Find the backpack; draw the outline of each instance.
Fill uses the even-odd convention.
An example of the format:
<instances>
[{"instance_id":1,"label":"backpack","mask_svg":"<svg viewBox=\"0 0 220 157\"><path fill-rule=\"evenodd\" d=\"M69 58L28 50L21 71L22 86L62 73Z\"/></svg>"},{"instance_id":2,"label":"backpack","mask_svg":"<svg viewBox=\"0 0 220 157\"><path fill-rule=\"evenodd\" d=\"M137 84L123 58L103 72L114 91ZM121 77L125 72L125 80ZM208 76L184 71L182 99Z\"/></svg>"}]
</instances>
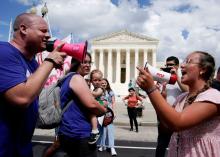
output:
<instances>
[{"instance_id":1,"label":"backpack","mask_svg":"<svg viewBox=\"0 0 220 157\"><path fill-rule=\"evenodd\" d=\"M51 85L50 85L42 90L39 96L39 107L38 111L39 113L39 117L37 121L37 128L44 129L52 129L58 127L61 121L62 116L63 114L70 105L72 101L70 100L69 100L64 104L64 108L62 109L61 110L60 92L63 81L70 75L74 73L72 72L70 73L69 73L60 79L55 83Z\"/></svg>"}]
</instances>

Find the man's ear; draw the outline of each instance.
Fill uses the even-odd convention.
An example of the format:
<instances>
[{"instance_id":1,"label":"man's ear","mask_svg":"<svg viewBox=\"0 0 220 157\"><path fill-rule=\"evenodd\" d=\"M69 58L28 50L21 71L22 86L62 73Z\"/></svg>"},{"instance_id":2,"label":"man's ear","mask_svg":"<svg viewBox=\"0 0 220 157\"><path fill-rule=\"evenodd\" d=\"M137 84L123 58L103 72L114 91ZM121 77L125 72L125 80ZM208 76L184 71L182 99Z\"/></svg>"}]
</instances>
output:
<instances>
[{"instance_id":1,"label":"man's ear","mask_svg":"<svg viewBox=\"0 0 220 157\"><path fill-rule=\"evenodd\" d=\"M23 24L22 24L18 27L20 28L20 32L23 34L27 34L27 26Z\"/></svg>"}]
</instances>

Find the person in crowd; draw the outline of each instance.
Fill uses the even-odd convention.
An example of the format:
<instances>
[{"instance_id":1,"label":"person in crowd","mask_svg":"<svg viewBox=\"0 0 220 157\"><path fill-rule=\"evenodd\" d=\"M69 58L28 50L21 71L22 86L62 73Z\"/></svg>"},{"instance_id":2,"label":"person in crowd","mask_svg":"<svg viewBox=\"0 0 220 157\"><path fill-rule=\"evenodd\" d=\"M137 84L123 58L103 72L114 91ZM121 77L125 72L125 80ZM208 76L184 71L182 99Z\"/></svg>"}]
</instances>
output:
<instances>
[{"instance_id":1,"label":"person in crowd","mask_svg":"<svg viewBox=\"0 0 220 157\"><path fill-rule=\"evenodd\" d=\"M137 95L134 88L132 87L128 89L129 95L128 95L122 99L125 104L127 104L127 108L130 124L130 131L133 131L133 122L134 122L136 130L134 131L138 132L139 131L138 128L137 116L137 112L136 108L140 106L142 104L142 100L144 100L139 96ZM127 100L127 103L124 101Z\"/></svg>"},{"instance_id":2,"label":"person in crowd","mask_svg":"<svg viewBox=\"0 0 220 157\"><path fill-rule=\"evenodd\" d=\"M77 59L73 58L71 59L71 63L69 71L71 72L75 72L79 74L83 77L87 76L90 72L91 68L91 57L90 53L86 53L86 56L83 62L84 63L79 62ZM44 157L52 157L60 147L60 143L59 138L57 132L58 134L58 130L59 128L60 127L56 128L55 137L54 141L52 145L48 147L43 156Z\"/></svg>"},{"instance_id":3,"label":"person in crowd","mask_svg":"<svg viewBox=\"0 0 220 157\"><path fill-rule=\"evenodd\" d=\"M67 108L62 117L61 123L59 127L58 134L59 139L60 143L60 147L71 157L97 157L96 144L90 145L88 143L90 139L90 135L92 127L91 121L90 119L90 115L101 116L106 112L106 108L100 105L98 101L96 101L91 92L83 76L84 75L89 73L91 64L91 57L87 53L86 59L81 63L77 63L72 61L72 67L69 72L76 72L67 77L64 81L61 86L61 106L63 106L69 99L73 100L72 104Z\"/></svg>"},{"instance_id":4,"label":"person in crowd","mask_svg":"<svg viewBox=\"0 0 220 157\"><path fill-rule=\"evenodd\" d=\"M104 98L104 94L105 90L101 87L101 83L103 75L103 74L100 70L96 69L92 71L90 75L90 81L94 88L92 92L92 94L95 98L100 104L101 105L105 107L106 107L106 100ZM100 136L99 130L98 127L98 121L96 115L91 115L90 117L92 125L92 129L91 136L89 142L89 144L93 144L96 143Z\"/></svg>"},{"instance_id":5,"label":"person in crowd","mask_svg":"<svg viewBox=\"0 0 220 157\"><path fill-rule=\"evenodd\" d=\"M166 82L158 83L159 86L163 88L161 88L161 93L170 105L172 106L177 96L179 96L182 92L187 91L187 89L186 85L183 85L180 80L180 74L181 76L179 69L179 60L178 58L174 56L171 56L166 59L165 69L169 69L168 73L176 74L177 76L177 82L174 84L167 84ZM172 131L165 127L161 121L159 117L158 118L158 134L156 152L155 157L164 157L166 153L166 150L169 144L170 139L172 134Z\"/></svg>"},{"instance_id":6,"label":"person in crowd","mask_svg":"<svg viewBox=\"0 0 220 157\"><path fill-rule=\"evenodd\" d=\"M188 85L189 92L186 92L177 97L177 99L174 104L174 108L170 106L160 93L160 92L155 85L153 78L148 69L137 67L139 71L139 75L137 79L137 84L144 90L145 90L149 97L151 102L155 109L162 123L174 132L172 135L169 145L168 157L172 157L176 156L181 157L219 157L220 155L219 143L220 139L219 130L220 132L220 92L210 87L211 82L214 75L215 69L215 62L213 57L209 53L200 51L196 51L189 54L186 58L181 65L181 71L182 75L181 80L182 83Z\"/></svg>"},{"instance_id":7,"label":"person in crowd","mask_svg":"<svg viewBox=\"0 0 220 157\"><path fill-rule=\"evenodd\" d=\"M51 71L54 67L58 68L62 66L66 53L64 52L59 52L61 47L64 43L61 44L50 53L42 64L39 67L35 59L36 54L46 49L46 43L50 37L48 30L48 26L45 20L41 17L37 15L28 13L22 13L16 17L13 26L13 39L9 42L0 42L0 73L1 71L0 80L0 131L0 157L32 157L33 155L31 141L37 120L38 116L38 96L44 85Z\"/></svg>"},{"instance_id":8,"label":"person in crowd","mask_svg":"<svg viewBox=\"0 0 220 157\"><path fill-rule=\"evenodd\" d=\"M217 72L216 77L213 81L211 86L216 89L220 91L220 68L219 66Z\"/></svg>"},{"instance_id":9,"label":"person in crowd","mask_svg":"<svg viewBox=\"0 0 220 157\"><path fill-rule=\"evenodd\" d=\"M112 122L111 124L110 124L103 128L103 133L100 137L100 146L98 150L101 151L106 150L106 146L107 147L110 149L112 157L113 156L117 156L116 149L115 151L114 144L114 126ZM106 89L105 90L105 95L104 93L105 99L106 101L107 99L107 107L111 108L113 110L114 116L116 112L115 94L111 88L109 83L107 79L105 78L103 78L102 81L102 88Z\"/></svg>"}]
</instances>

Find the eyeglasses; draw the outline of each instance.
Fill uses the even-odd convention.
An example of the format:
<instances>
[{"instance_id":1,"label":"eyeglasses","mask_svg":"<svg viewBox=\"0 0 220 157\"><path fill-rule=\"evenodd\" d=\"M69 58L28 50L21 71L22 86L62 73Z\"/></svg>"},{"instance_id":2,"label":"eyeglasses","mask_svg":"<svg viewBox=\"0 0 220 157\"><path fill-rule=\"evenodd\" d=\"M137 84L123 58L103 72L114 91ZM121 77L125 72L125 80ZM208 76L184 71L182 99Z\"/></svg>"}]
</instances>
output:
<instances>
[{"instance_id":1,"label":"eyeglasses","mask_svg":"<svg viewBox=\"0 0 220 157\"><path fill-rule=\"evenodd\" d=\"M92 65L94 63L90 61L83 61L82 64L87 65L85 64L89 65Z\"/></svg>"},{"instance_id":2,"label":"eyeglasses","mask_svg":"<svg viewBox=\"0 0 220 157\"><path fill-rule=\"evenodd\" d=\"M184 64L201 64L198 62L196 62L191 59L186 59L181 63Z\"/></svg>"}]
</instances>

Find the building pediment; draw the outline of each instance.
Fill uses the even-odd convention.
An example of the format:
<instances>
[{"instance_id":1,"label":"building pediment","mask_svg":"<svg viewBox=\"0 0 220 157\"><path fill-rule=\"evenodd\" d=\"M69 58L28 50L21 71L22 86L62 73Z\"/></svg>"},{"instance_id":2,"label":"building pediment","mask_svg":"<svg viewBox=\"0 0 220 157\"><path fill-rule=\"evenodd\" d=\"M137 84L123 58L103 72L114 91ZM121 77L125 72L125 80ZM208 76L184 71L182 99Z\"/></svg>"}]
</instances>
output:
<instances>
[{"instance_id":1,"label":"building pediment","mask_svg":"<svg viewBox=\"0 0 220 157\"><path fill-rule=\"evenodd\" d=\"M131 32L126 31L128 30L123 30L125 31L117 32L113 33L102 36L92 39L92 43L127 43L125 42L134 43L151 42L159 42L158 40L153 38L138 34Z\"/></svg>"}]
</instances>

